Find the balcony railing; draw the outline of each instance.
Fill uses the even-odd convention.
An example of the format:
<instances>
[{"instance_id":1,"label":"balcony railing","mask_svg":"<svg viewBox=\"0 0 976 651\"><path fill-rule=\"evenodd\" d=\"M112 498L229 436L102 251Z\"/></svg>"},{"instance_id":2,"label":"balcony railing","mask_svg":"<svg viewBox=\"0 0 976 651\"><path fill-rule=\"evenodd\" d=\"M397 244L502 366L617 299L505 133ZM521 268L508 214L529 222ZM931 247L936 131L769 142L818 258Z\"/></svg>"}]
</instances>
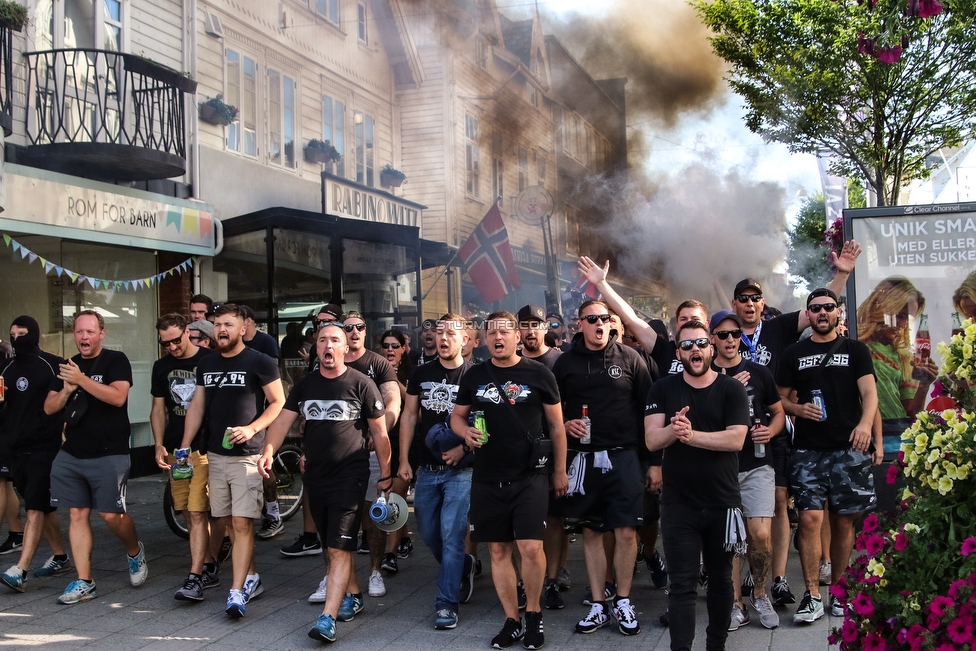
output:
<instances>
[{"instance_id":1,"label":"balcony railing","mask_svg":"<svg viewBox=\"0 0 976 651\"><path fill-rule=\"evenodd\" d=\"M173 70L136 55L96 49L59 49L24 53L27 66L27 123L28 159L40 166L94 178L121 180L145 180L178 176L186 172L185 93L195 93L196 82Z\"/></svg>"},{"instance_id":2,"label":"balcony railing","mask_svg":"<svg viewBox=\"0 0 976 651\"><path fill-rule=\"evenodd\" d=\"M3 128L5 136L10 136L12 132L12 107L13 85L12 62L12 42L13 30L5 25L0 24L0 73L1 78L0 83L0 128Z\"/></svg>"}]
</instances>

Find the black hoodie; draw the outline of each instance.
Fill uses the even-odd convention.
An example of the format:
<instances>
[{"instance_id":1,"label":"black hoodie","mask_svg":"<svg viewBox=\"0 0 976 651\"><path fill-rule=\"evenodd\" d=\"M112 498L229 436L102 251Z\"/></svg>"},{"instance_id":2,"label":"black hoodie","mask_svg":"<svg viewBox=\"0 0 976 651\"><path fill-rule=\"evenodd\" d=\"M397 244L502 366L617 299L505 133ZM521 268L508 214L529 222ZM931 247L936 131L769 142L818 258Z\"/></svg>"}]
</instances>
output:
<instances>
[{"instance_id":1,"label":"black hoodie","mask_svg":"<svg viewBox=\"0 0 976 651\"><path fill-rule=\"evenodd\" d=\"M563 405L563 416L566 421L581 418L583 404L587 405L592 427L592 444L584 445L576 438L568 436L568 447L573 450L589 451L622 448L645 451L643 421L645 404L651 381L647 366L636 351L619 343L615 331L611 331L607 345L602 350L589 350L580 332L573 339L571 349L558 357L553 368Z\"/></svg>"},{"instance_id":2,"label":"black hoodie","mask_svg":"<svg viewBox=\"0 0 976 651\"><path fill-rule=\"evenodd\" d=\"M59 371L58 365L66 362L62 358L39 349L40 330L37 322L29 316L19 316L11 324L28 329L27 333L11 341L16 355L2 370L5 387L5 399L0 417L0 433L12 453L27 453L46 449L57 450L61 442L61 415L45 416L43 407L51 382Z\"/></svg>"}]
</instances>

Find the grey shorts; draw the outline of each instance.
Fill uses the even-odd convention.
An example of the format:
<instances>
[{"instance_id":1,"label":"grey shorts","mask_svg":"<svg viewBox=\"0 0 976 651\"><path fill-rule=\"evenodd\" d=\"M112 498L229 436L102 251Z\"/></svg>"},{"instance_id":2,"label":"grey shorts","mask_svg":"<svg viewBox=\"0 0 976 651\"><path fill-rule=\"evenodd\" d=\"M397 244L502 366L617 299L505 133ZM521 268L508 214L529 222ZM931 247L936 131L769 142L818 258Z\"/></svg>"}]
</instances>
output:
<instances>
[{"instance_id":1,"label":"grey shorts","mask_svg":"<svg viewBox=\"0 0 976 651\"><path fill-rule=\"evenodd\" d=\"M742 506L742 513L744 518L771 518L775 516L775 470L769 465L764 465L749 471L739 472L738 477Z\"/></svg>"},{"instance_id":2,"label":"grey shorts","mask_svg":"<svg viewBox=\"0 0 976 651\"><path fill-rule=\"evenodd\" d=\"M380 468L377 455L375 451L371 451L369 458L369 475L366 493L364 503L374 503L378 496L376 490L376 486L381 477Z\"/></svg>"},{"instance_id":3,"label":"grey shorts","mask_svg":"<svg viewBox=\"0 0 976 651\"><path fill-rule=\"evenodd\" d=\"M829 451L796 449L790 459L790 481L796 507L799 511L810 510L822 510L827 503L831 512L841 515L851 515L873 509L877 502L872 471L872 457L870 453L849 449Z\"/></svg>"},{"instance_id":4,"label":"grey shorts","mask_svg":"<svg viewBox=\"0 0 976 651\"><path fill-rule=\"evenodd\" d=\"M130 467L130 459L128 455L112 455L89 459L79 459L61 449L52 463L50 484L51 498L50 503L52 507L81 508L91 508L101 513L125 513L126 488Z\"/></svg>"}]
</instances>

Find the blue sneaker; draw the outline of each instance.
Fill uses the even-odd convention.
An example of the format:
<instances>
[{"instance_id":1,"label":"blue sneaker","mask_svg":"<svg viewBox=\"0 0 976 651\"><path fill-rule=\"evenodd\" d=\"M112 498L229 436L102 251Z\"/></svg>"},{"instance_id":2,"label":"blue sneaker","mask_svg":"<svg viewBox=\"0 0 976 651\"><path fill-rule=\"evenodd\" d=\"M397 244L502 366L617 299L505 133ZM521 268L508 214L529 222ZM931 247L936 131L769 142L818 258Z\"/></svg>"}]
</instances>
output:
<instances>
[{"instance_id":1,"label":"blue sneaker","mask_svg":"<svg viewBox=\"0 0 976 651\"><path fill-rule=\"evenodd\" d=\"M130 582L133 587L141 586L146 580L148 576L148 568L146 560L144 547L141 541L139 543L139 552L135 558L127 556L130 578Z\"/></svg>"},{"instance_id":2,"label":"blue sneaker","mask_svg":"<svg viewBox=\"0 0 976 651\"><path fill-rule=\"evenodd\" d=\"M336 639L336 624L334 619L330 615L324 614L319 616L315 625L308 631L308 637L321 641L328 642L334 642Z\"/></svg>"},{"instance_id":3,"label":"blue sneaker","mask_svg":"<svg viewBox=\"0 0 976 651\"><path fill-rule=\"evenodd\" d=\"M241 618L245 615L246 609L246 598L243 592L239 590L231 589L228 596L225 612L227 615L236 618Z\"/></svg>"},{"instance_id":4,"label":"blue sneaker","mask_svg":"<svg viewBox=\"0 0 976 651\"><path fill-rule=\"evenodd\" d=\"M25 591L26 573L22 570L18 566L14 565L0 575L0 582L14 590L22 593Z\"/></svg>"},{"instance_id":5,"label":"blue sneaker","mask_svg":"<svg viewBox=\"0 0 976 651\"><path fill-rule=\"evenodd\" d=\"M70 561L67 557L63 560L58 560L53 554L44 564L33 572L34 576L40 578L63 573L68 571L72 568Z\"/></svg>"},{"instance_id":6,"label":"blue sneaker","mask_svg":"<svg viewBox=\"0 0 976 651\"><path fill-rule=\"evenodd\" d=\"M80 580L76 580L68 585L64 592L58 599L58 603L66 605L93 599L97 597L96 587L94 582L90 583Z\"/></svg>"},{"instance_id":7,"label":"blue sneaker","mask_svg":"<svg viewBox=\"0 0 976 651\"><path fill-rule=\"evenodd\" d=\"M244 586L243 592L245 596L245 602L248 602L264 593L264 589L259 575L255 574L253 578L246 579Z\"/></svg>"},{"instance_id":8,"label":"blue sneaker","mask_svg":"<svg viewBox=\"0 0 976 651\"><path fill-rule=\"evenodd\" d=\"M438 630L447 630L456 628L458 621L458 616L456 612L448 607L437 610L434 628Z\"/></svg>"},{"instance_id":9,"label":"blue sneaker","mask_svg":"<svg viewBox=\"0 0 976 651\"><path fill-rule=\"evenodd\" d=\"M364 604L361 595L354 595L347 593L342 600L337 616L338 621L347 622L353 620L355 616L363 610Z\"/></svg>"}]
</instances>

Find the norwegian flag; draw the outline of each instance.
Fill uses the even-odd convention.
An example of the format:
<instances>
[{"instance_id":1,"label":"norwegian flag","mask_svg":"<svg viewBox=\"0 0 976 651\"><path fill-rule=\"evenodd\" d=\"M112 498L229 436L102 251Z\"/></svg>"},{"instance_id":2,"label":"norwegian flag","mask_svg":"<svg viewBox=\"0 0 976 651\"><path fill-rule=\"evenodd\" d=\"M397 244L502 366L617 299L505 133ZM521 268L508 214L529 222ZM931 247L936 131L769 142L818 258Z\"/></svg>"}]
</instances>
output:
<instances>
[{"instance_id":1,"label":"norwegian flag","mask_svg":"<svg viewBox=\"0 0 976 651\"><path fill-rule=\"evenodd\" d=\"M486 302L490 303L498 300L520 286L507 231L497 205L493 205L480 223L458 251L458 257L465 266L469 275Z\"/></svg>"},{"instance_id":2,"label":"norwegian flag","mask_svg":"<svg viewBox=\"0 0 976 651\"><path fill-rule=\"evenodd\" d=\"M601 294L595 285L589 282L585 276L581 272L576 284L576 291L578 292L587 299L601 300Z\"/></svg>"}]
</instances>

